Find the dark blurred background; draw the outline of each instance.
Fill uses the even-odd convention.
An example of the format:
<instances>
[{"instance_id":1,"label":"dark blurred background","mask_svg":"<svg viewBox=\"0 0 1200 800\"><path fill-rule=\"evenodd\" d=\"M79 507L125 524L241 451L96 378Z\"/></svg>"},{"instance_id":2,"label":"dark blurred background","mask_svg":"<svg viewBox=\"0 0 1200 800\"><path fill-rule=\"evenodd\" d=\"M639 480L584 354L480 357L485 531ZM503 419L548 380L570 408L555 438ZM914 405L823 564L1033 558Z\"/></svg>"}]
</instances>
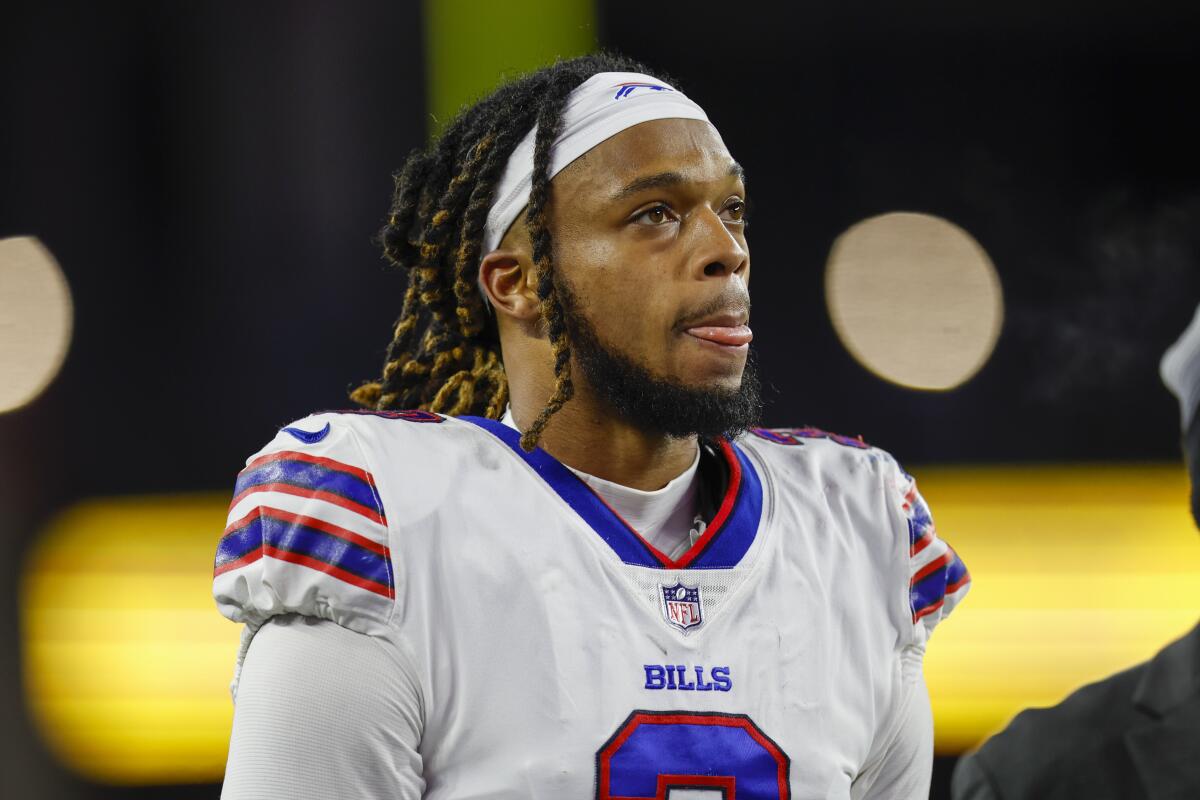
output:
<instances>
[{"instance_id":1,"label":"dark blurred background","mask_svg":"<svg viewBox=\"0 0 1200 800\"><path fill-rule=\"evenodd\" d=\"M1185 326L1200 299L1200 120L1195 97L1200 7L1193 3L937 2L898 4L790 4L769 13L764 5L694 2L676 6L597 0L594 38L673 76L708 112L750 178L757 353L769 388L768 424L809 424L867 437L911 462L960 463L1175 460L1179 451L1178 409L1157 378L1158 356ZM392 171L430 132L423 11L418 2L20 3L7 7L0 30L0 236L37 235L58 256L77 305L75 336L61 376L35 404L0 418L0 542L4 549L0 706L6 797L215 797L217 786L105 788L57 766L27 722L16 625L20 563L35 534L56 511L89 496L227 489L241 464L279 425L315 409L346 407L348 388L376 373L400 303L403 276L388 272L371 240L389 204ZM1004 288L1007 318L994 356L972 383L936 395L900 389L865 372L838 343L825 308L821 272L831 243L848 225L894 209L936 214L965 227L992 256ZM941 796L953 756L939 758L934 796Z\"/></svg>"}]
</instances>

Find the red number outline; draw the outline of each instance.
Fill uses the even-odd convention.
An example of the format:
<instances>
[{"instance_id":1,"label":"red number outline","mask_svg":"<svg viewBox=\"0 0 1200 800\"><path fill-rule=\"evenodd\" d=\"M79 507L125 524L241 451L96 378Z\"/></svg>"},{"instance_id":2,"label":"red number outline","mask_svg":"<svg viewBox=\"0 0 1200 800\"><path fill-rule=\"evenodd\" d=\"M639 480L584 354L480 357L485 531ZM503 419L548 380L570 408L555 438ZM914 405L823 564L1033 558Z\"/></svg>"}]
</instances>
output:
<instances>
[{"instance_id":1,"label":"red number outline","mask_svg":"<svg viewBox=\"0 0 1200 800\"><path fill-rule=\"evenodd\" d=\"M624 798L611 795L611 759L639 727L645 724L674 725L703 725L741 728L775 760L777 765L778 797L782 800L790 800L789 758L777 744L759 729L747 715L716 712L681 712L636 710L619 726L614 734L597 752L597 761L596 800L639 800L639 798ZM735 778L726 776L695 776L659 775L655 800L665 800L667 788L684 788L689 785L722 788L728 800L735 800Z\"/></svg>"}]
</instances>

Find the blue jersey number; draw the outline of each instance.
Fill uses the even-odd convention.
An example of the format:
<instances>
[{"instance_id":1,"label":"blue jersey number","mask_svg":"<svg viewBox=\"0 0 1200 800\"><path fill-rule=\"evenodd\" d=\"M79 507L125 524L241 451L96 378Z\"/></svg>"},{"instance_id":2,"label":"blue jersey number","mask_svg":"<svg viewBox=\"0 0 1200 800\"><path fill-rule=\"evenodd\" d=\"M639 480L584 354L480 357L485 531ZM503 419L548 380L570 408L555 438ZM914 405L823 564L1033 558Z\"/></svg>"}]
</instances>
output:
<instances>
[{"instance_id":1,"label":"blue jersey number","mask_svg":"<svg viewBox=\"0 0 1200 800\"><path fill-rule=\"evenodd\" d=\"M786 800L790 799L789 760L786 754L745 715L715 713L634 711L597 754L597 800L668 800L673 790L704 790L713 797L741 800Z\"/></svg>"}]
</instances>

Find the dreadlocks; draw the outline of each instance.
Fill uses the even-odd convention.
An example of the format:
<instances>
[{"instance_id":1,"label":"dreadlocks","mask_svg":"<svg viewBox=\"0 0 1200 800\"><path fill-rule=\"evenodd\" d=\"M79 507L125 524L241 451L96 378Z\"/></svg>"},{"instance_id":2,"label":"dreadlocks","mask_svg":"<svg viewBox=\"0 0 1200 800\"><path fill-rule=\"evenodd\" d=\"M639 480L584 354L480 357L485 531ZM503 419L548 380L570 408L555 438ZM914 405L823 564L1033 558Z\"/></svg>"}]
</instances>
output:
<instances>
[{"instance_id":1,"label":"dreadlocks","mask_svg":"<svg viewBox=\"0 0 1200 800\"><path fill-rule=\"evenodd\" d=\"M549 420L573 395L565 311L556 290L550 222L551 189L548 174L552 146L561 131L563 107L572 90L599 72L649 72L642 64L620 57L601 53L560 62L511 82L462 112L427 149L414 151L394 178L394 193L387 223L377 235L386 260L408 272L408 284L380 379L364 383L350 393L352 401L374 409L416 408L452 415L474 414L496 419L503 415L509 395L495 322L490 319L477 288L483 233L494 192L513 149L536 124L533 179L526 214L542 320L554 353L555 386L550 399L520 441L526 451L535 448Z\"/></svg>"}]
</instances>

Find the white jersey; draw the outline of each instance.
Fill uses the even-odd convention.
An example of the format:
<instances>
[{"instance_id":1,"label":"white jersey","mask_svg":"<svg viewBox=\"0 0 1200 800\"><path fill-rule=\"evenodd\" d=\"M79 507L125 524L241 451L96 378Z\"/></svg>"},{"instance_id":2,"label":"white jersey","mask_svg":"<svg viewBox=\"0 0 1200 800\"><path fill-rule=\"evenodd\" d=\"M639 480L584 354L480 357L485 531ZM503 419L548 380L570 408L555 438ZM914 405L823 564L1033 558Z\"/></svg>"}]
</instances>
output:
<instances>
[{"instance_id":1,"label":"white jersey","mask_svg":"<svg viewBox=\"0 0 1200 800\"><path fill-rule=\"evenodd\" d=\"M493 420L444 417L426 412L319 413L287 427L248 462L239 479L216 560L215 595L222 613L247 625L242 654L254 631L274 615L299 614L327 619L359 633L388 640L408 662L422 710L419 747L426 798L839 798L860 795L851 788L899 734L912 693L924 693L920 665L929 633L967 591L969 578L960 560L937 535L914 483L887 453L854 440L810 429L757 430L719 446L729 475L727 490L704 534L675 561L656 551L566 467L541 450L524 454L515 431Z\"/></svg>"}]
</instances>

